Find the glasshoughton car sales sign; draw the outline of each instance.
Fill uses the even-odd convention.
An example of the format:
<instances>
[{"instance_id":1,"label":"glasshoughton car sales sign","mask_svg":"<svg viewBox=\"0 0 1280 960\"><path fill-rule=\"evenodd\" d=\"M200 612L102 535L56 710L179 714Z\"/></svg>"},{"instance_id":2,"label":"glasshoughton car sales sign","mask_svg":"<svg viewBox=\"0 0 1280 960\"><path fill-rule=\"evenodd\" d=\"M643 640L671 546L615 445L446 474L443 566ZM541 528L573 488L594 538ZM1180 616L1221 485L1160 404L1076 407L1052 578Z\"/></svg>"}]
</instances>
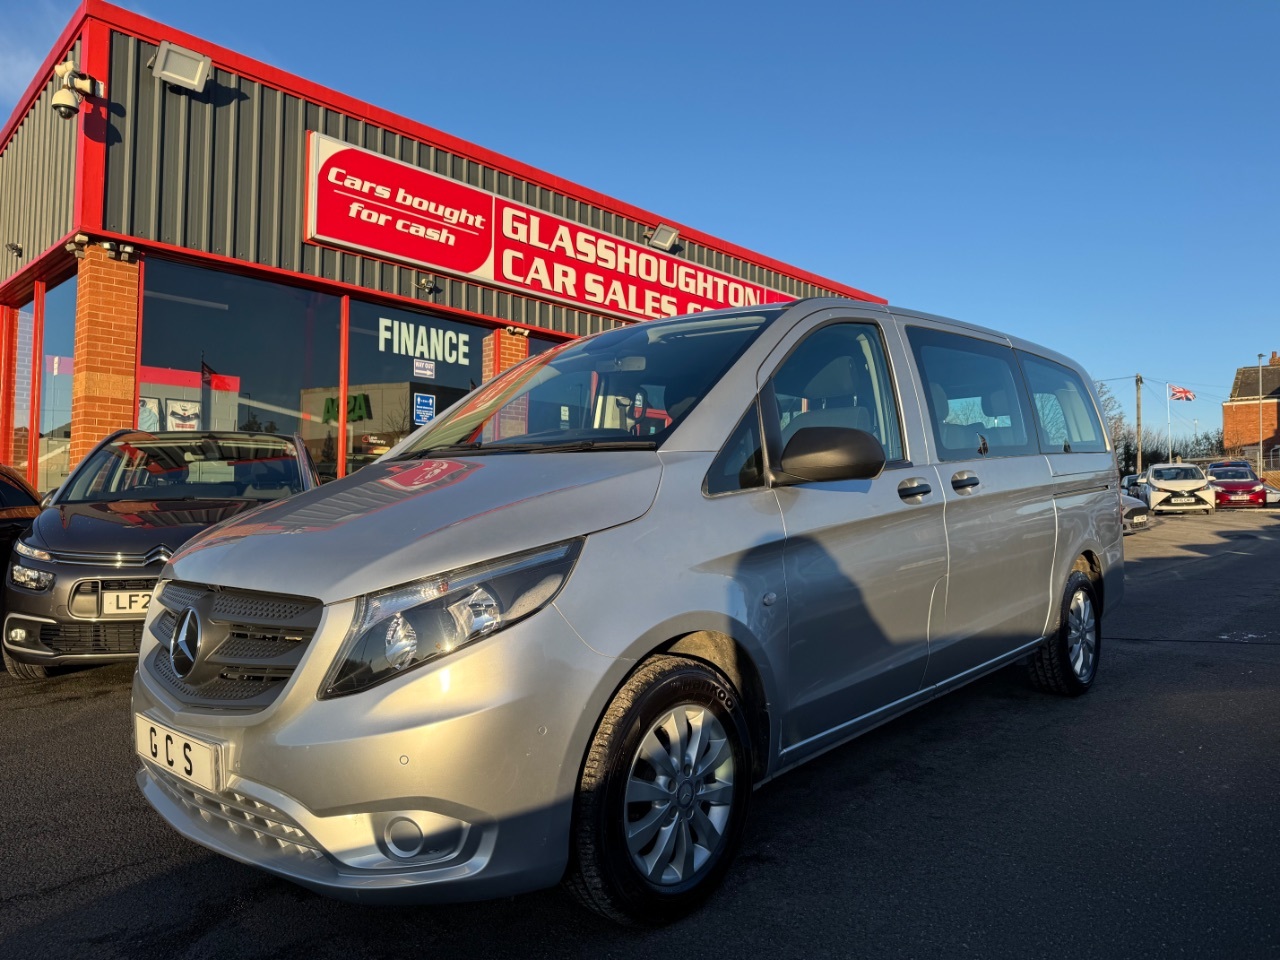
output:
<instances>
[{"instance_id":1,"label":"glasshoughton car sales sign","mask_svg":"<svg viewBox=\"0 0 1280 960\"><path fill-rule=\"evenodd\" d=\"M310 134L306 240L443 272L455 274L599 312L632 318L649 319L707 310L789 301L793 297L689 262L549 214L416 167L314 132Z\"/></svg>"}]
</instances>

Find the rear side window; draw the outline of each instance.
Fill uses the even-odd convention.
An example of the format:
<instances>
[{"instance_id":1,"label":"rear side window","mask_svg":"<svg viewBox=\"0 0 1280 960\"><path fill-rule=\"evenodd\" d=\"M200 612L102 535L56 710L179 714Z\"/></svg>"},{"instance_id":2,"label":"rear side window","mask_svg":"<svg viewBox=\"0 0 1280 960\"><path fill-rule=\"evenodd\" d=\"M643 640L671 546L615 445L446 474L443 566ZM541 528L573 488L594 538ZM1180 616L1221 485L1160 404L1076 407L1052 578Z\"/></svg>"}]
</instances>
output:
<instances>
[{"instance_id":1,"label":"rear side window","mask_svg":"<svg viewBox=\"0 0 1280 960\"><path fill-rule=\"evenodd\" d=\"M1032 430L1029 406L1012 348L952 333L914 326L906 330L922 379L938 454L942 461L1035 454L1040 451Z\"/></svg>"},{"instance_id":2,"label":"rear side window","mask_svg":"<svg viewBox=\"0 0 1280 960\"><path fill-rule=\"evenodd\" d=\"M1105 452L1107 448L1106 436L1092 398L1080 377L1073 371L1055 362L1023 352L1018 352L1032 397L1042 450L1046 453L1073 452Z\"/></svg>"}]
</instances>

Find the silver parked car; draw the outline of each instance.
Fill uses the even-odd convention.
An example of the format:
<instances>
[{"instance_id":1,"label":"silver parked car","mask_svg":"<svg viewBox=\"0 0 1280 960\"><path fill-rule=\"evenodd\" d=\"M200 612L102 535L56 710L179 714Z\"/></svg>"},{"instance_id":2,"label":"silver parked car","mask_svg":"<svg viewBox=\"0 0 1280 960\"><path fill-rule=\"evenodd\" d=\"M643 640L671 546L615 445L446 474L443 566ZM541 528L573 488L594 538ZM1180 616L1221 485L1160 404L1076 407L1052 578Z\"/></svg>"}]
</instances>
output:
<instances>
[{"instance_id":1,"label":"silver parked car","mask_svg":"<svg viewBox=\"0 0 1280 960\"><path fill-rule=\"evenodd\" d=\"M1088 376L1067 358L992 331L893 308L836 300L815 300L625 326L539 354L483 386L358 474L236 519L190 541L168 564L151 605L132 694L141 790L170 825L204 846L334 896L369 902L441 901L503 896L564 882L585 904L618 921L665 922L694 908L724 876L741 838L753 788L809 758L1003 665L1022 660L1040 688L1072 696L1088 691L1098 672L1102 617L1123 595L1122 517L1113 458Z\"/></svg>"}]
</instances>

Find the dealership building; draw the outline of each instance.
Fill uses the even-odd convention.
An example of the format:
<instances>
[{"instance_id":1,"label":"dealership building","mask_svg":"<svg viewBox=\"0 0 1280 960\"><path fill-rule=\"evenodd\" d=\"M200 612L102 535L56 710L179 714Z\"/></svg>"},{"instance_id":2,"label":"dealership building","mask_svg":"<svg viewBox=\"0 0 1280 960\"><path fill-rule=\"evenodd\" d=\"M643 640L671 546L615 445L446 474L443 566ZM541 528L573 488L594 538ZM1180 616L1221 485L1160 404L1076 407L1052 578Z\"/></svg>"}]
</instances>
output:
<instances>
[{"instance_id":1,"label":"dealership building","mask_svg":"<svg viewBox=\"0 0 1280 960\"><path fill-rule=\"evenodd\" d=\"M255 429L302 434L321 470L340 476L365 462L495 373L566 339L666 315L832 294L880 302L877 297L772 260L104 2L86 0L74 15L0 134L0 461L20 466L41 491L57 485L96 441L114 429Z\"/></svg>"}]
</instances>

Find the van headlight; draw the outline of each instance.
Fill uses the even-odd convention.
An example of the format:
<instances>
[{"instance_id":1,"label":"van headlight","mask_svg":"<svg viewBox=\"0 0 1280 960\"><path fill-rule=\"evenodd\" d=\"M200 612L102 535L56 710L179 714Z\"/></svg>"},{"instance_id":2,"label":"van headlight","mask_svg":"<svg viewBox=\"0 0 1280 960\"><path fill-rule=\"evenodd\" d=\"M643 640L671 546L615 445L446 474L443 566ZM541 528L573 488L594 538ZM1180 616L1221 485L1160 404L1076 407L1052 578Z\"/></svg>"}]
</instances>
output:
<instances>
[{"instance_id":1,"label":"van headlight","mask_svg":"<svg viewBox=\"0 0 1280 960\"><path fill-rule=\"evenodd\" d=\"M362 598L358 602L351 629L320 692L321 698L332 698L358 692L446 655L528 617L552 601L564 585L580 553L582 540L574 540L468 567Z\"/></svg>"}]
</instances>

